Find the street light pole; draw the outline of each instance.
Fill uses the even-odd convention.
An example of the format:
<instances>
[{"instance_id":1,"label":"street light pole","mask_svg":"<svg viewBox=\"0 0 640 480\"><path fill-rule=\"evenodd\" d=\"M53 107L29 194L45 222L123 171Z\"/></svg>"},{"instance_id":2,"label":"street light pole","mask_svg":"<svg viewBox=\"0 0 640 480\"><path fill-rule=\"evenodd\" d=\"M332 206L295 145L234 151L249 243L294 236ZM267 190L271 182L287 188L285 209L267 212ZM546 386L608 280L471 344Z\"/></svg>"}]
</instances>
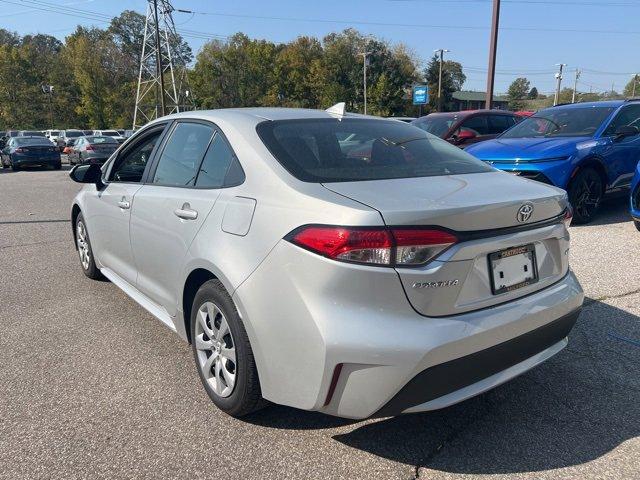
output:
<instances>
[{"instance_id":1,"label":"street light pole","mask_svg":"<svg viewBox=\"0 0 640 480\"><path fill-rule=\"evenodd\" d=\"M559 71L555 74L556 81L557 80L556 90L554 98L554 106L558 104L559 103L559 99L561 84L562 79L563 67L567 65L565 64L559 63L561 64L555 64L559 67Z\"/></svg>"},{"instance_id":2,"label":"street light pole","mask_svg":"<svg viewBox=\"0 0 640 480\"><path fill-rule=\"evenodd\" d=\"M437 111L442 111L442 84L443 62L443 56L445 52L451 52L447 49L438 49L433 51L438 54L439 58L439 74L438 87L437 100L438 98L437 107Z\"/></svg>"},{"instance_id":3,"label":"street light pole","mask_svg":"<svg viewBox=\"0 0 640 480\"><path fill-rule=\"evenodd\" d=\"M367 112L367 63L368 65L367 57L373 52L368 52L366 51L359 54L363 56L363 83L364 93L363 91L364 97L364 113L366 116Z\"/></svg>"},{"instance_id":4,"label":"street light pole","mask_svg":"<svg viewBox=\"0 0 640 480\"><path fill-rule=\"evenodd\" d=\"M496 57L497 49L499 24L500 6L500 0L493 0L492 19L492 23L490 41L489 61L487 79L487 89L485 103L485 109L492 109L493 105Z\"/></svg>"}]
</instances>

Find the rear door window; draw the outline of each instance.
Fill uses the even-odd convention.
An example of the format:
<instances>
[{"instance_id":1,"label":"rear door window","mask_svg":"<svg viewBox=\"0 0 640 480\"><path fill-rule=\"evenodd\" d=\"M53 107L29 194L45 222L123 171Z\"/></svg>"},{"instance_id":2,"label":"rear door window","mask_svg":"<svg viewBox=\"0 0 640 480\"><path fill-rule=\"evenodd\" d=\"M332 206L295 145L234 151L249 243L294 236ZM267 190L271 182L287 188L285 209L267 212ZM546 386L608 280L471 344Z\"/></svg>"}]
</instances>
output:
<instances>
[{"instance_id":1,"label":"rear door window","mask_svg":"<svg viewBox=\"0 0 640 480\"><path fill-rule=\"evenodd\" d=\"M222 136L218 133L210 144L198 173L195 186L203 188L219 188L237 185L244 181L244 173L239 163L237 158L231 148Z\"/></svg>"},{"instance_id":2,"label":"rear door window","mask_svg":"<svg viewBox=\"0 0 640 480\"><path fill-rule=\"evenodd\" d=\"M460 149L414 126L398 121L351 118L334 119L323 118L271 121L262 122L257 127L258 135L277 160L296 178L309 182L334 182L419 177L487 172L493 169Z\"/></svg>"},{"instance_id":3,"label":"rear door window","mask_svg":"<svg viewBox=\"0 0 640 480\"><path fill-rule=\"evenodd\" d=\"M489 128L486 115L476 115L472 117L463 121L460 127L460 131L468 130L474 132L478 136L485 135L489 134Z\"/></svg>"},{"instance_id":4,"label":"rear door window","mask_svg":"<svg viewBox=\"0 0 640 480\"><path fill-rule=\"evenodd\" d=\"M490 134L499 134L511 127L515 123L512 121L512 117L505 115L492 115L488 117L488 125Z\"/></svg>"}]
</instances>

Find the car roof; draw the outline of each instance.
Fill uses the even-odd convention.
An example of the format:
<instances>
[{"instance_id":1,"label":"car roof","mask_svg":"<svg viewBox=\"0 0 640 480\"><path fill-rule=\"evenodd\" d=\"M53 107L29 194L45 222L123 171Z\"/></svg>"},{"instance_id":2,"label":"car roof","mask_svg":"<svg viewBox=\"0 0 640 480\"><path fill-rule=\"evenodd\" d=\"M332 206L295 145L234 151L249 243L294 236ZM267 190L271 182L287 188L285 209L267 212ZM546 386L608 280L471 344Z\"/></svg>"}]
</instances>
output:
<instances>
[{"instance_id":1,"label":"car roof","mask_svg":"<svg viewBox=\"0 0 640 480\"><path fill-rule=\"evenodd\" d=\"M293 108L261 107L248 107L246 108L235 108L211 110L203 110L183 112L162 117L164 119L191 118L215 121L219 120L232 122L243 119L258 123L267 120L281 120L335 118L339 115L329 113L324 110ZM347 118L366 118L382 120L388 120L383 118L347 112L340 117Z\"/></svg>"},{"instance_id":2,"label":"car roof","mask_svg":"<svg viewBox=\"0 0 640 480\"><path fill-rule=\"evenodd\" d=\"M479 109L475 110L467 110L452 112L433 112L419 118L434 117L446 117L463 118L471 115L478 114L501 115L506 115L515 116L514 112L505 110L483 109Z\"/></svg>"},{"instance_id":3,"label":"car roof","mask_svg":"<svg viewBox=\"0 0 640 480\"><path fill-rule=\"evenodd\" d=\"M597 107L619 107L629 102L622 100L607 100L605 101L584 102L564 104L553 106L547 108L562 109L586 108Z\"/></svg>"}]
</instances>

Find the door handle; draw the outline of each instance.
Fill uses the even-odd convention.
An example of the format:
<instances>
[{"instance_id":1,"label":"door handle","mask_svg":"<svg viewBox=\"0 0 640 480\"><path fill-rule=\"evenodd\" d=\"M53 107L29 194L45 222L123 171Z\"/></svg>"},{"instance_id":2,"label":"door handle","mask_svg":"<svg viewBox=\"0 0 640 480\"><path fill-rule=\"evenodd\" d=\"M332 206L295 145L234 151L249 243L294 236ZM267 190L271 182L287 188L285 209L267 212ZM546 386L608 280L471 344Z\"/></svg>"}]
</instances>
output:
<instances>
[{"instance_id":1,"label":"door handle","mask_svg":"<svg viewBox=\"0 0 640 480\"><path fill-rule=\"evenodd\" d=\"M118 206L122 209L129 209L130 207L131 206L129 201L127 201L125 197L121 197L123 198L118 202Z\"/></svg>"},{"instance_id":2,"label":"door handle","mask_svg":"<svg viewBox=\"0 0 640 480\"><path fill-rule=\"evenodd\" d=\"M198 211L191 209L191 208L189 203L184 203L181 208L174 210L174 214L178 217L182 219L189 220L193 220L197 219L198 215Z\"/></svg>"}]
</instances>

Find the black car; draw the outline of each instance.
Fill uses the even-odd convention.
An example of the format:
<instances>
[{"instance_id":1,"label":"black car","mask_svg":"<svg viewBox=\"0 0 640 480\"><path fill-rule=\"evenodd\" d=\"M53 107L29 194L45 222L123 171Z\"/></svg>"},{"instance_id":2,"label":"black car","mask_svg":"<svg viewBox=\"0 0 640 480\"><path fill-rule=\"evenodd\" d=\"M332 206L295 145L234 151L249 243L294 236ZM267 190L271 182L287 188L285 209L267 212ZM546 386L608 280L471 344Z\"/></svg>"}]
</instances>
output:
<instances>
[{"instance_id":1,"label":"black car","mask_svg":"<svg viewBox=\"0 0 640 480\"><path fill-rule=\"evenodd\" d=\"M61 169L61 158L59 150L45 137L30 137L23 136L10 138L6 145L2 150L0 156L0 162L4 168L10 167L14 170L18 170L23 167L28 166L52 167L55 169Z\"/></svg>"}]
</instances>

